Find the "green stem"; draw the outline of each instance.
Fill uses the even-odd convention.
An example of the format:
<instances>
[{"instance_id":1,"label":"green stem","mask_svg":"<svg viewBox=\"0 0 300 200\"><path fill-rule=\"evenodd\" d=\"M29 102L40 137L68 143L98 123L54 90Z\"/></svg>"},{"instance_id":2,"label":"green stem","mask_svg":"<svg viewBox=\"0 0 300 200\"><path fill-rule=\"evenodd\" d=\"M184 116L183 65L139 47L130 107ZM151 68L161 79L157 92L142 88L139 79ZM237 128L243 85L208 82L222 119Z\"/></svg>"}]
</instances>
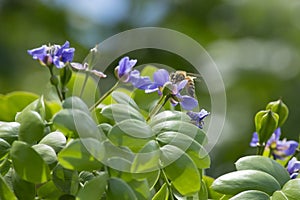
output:
<instances>
[{"instance_id":1,"label":"green stem","mask_svg":"<svg viewBox=\"0 0 300 200\"><path fill-rule=\"evenodd\" d=\"M81 89L80 96L79 97L81 98L83 94L83 92L86 86L88 80L89 74L90 73L86 72L84 81Z\"/></svg>"},{"instance_id":2,"label":"green stem","mask_svg":"<svg viewBox=\"0 0 300 200\"><path fill-rule=\"evenodd\" d=\"M169 100L170 96L168 95L166 96L161 96L156 105L151 111L148 116L146 120L148 122L153 116L157 114L160 110L166 103ZM162 102L163 100L163 104Z\"/></svg>"},{"instance_id":3,"label":"green stem","mask_svg":"<svg viewBox=\"0 0 300 200\"><path fill-rule=\"evenodd\" d=\"M257 155L263 155L264 149L265 149L265 145L264 144L260 144L260 142L257 147Z\"/></svg>"},{"instance_id":4,"label":"green stem","mask_svg":"<svg viewBox=\"0 0 300 200\"><path fill-rule=\"evenodd\" d=\"M52 83L52 80L51 83L55 88L56 90L56 92L61 102L62 100L63 102L63 98L61 93L58 87L58 84L56 84ZM51 77L50 80L52 79L52 77L56 76L53 74L52 67L48 67L50 72Z\"/></svg>"},{"instance_id":5,"label":"green stem","mask_svg":"<svg viewBox=\"0 0 300 200\"><path fill-rule=\"evenodd\" d=\"M171 200L174 200L174 197L172 189L171 184L168 179L163 169L161 169L161 171L163 175L163 177L167 185L169 192L169 196Z\"/></svg>"},{"instance_id":6,"label":"green stem","mask_svg":"<svg viewBox=\"0 0 300 200\"><path fill-rule=\"evenodd\" d=\"M89 108L90 111L94 110L98 105L112 93L116 88L120 82L121 81L117 81L115 85L102 96L94 105Z\"/></svg>"}]
</instances>

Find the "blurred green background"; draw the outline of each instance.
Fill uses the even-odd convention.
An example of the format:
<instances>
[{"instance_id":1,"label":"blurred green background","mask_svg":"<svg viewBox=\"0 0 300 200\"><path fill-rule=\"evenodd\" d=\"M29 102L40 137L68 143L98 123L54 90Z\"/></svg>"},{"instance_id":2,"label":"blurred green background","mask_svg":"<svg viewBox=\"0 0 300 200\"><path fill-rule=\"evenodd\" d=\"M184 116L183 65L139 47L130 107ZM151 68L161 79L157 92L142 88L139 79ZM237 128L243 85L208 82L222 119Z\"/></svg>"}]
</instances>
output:
<instances>
[{"instance_id":1,"label":"blurred green background","mask_svg":"<svg viewBox=\"0 0 300 200\"><path fill-rule=\"evenodd\" d=\"M300 108L299 103L300 79L300 2L296 0L216 0L212 1L192 0L88 0L30 0L26 1L16 0L0 0L0 93L4 94L17 90L31 91L40 94L48 87L48 71L31 58L26 51L44 44L52 43L63 44L67 39L76 50L74 61L81 62L94 45L117 33L133 28L149 26L154 26L172 29L183 33L198 41L208 52L216 63L222 75L226 87L227 103L227 114L225 126L216 146L210 154L212 159L212 167L206 172L211 176L216 177L224 173L234 170L234 162L241 156L255 153L255 149L250 148L248 144L251 139L254 128L253 118L257 111L264 108L268 102L281 98L290 107L290 115L283 129L284 136L297 141L300 130ZM186 63L180 59L172 59L168 53L156 53L145 51L130 54L144 63L151 62L163 63L176 68ZM208 94L203 94L203 107L209 110L206 105L209 100Z\"/></svg>"}]
</instances>

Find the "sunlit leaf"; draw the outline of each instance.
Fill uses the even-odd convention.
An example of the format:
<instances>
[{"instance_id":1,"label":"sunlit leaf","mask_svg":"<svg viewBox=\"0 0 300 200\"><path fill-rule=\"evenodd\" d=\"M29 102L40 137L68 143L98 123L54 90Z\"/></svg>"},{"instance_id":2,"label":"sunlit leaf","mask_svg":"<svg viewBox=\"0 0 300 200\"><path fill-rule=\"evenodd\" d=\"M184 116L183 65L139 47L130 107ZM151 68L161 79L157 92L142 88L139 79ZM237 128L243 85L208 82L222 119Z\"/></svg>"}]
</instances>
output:
<instances>
[{"instance_id":1,"label":"sunlit leaf","mask_svg":"<svg viewBox=\"0 0 300 200\"><path fill-rule=\"evenodd\" d=\"M68 169L82 171L82 170L86 170L86 171L99 169L103 166L102 165L100 161L98 161L102 159L104 155L103 148L101 148L101 144L98 140L91 138L84 138L80 139L76 139L71 142L62 150L60 152L58 155L58 160L60 164L64 167Z\"/></svg>"},{"instance_id":2,"label":"sunlit leaf","mask_svg":"<svg viewBox=\"0 0 300 200\"><path fill-rule=\"evenodd\" d=\"M169 191L166 183L165 182L154 196L152 199L153 200L168 200L169 198Z\"/></svg>"},{"instance_id":3,"label":"sunlit leaf","mask_svg":"<svg viewBox=\"0 0 300 200\"><path fill-rule=\"evenodd\" d=\"M167 176L171 181L171 183L181 195L190 195L199 191L201 186L201 181L200 176L198 170L196 166L190 157L177 147L170 145L166 145L161 148L162 155L161 158L161 162L164 170Z\"/></svg>"},{"instance_id":4,"label":"sunlit leaf","mask_svg":"<svg viewBox=\"0 0 300 200\"><path fill-rule=\"evenodd\" d=\"M62 149L63 149L66 144L66 138L61 132L57 131L47 134L44 138L43 136L42 140L38 143L41 144L45 144L51 147L56 151L54 152L58 152Z\"/></svg>"},{"instance_id":5,"label":"sunlit leaf","mask_svg":"<svg viewBox=\"0 0 300 200\"><path fill-rule=\"evenodd\" d=\"M300 179L298 178L294 179L293 179L289 181L283 186L282 191L289 200L295 200L299 199L300 193L300 189L299 191L300 185Z\"/></svg>"},{"instance_id":6,"label":"sunlit leaf","mask_svg":"<svg viewBox=\"0 0 300 200\"><path fill-rule=\"evenodd\" d=\"M59 197L62 193L61 190L59 190L56 186L53 181L50 181L46 183L45 184L38 188L37 193L37 194L40 198L52 200L57 199L59 199Z\"/></svg>"},{"instance_id":7,"label":"sunlit leaf","mask_svg":"<svg viewBox=\"0 0 300 200\"><path fill-rule=\"evenodd\" d=\"M10 144L12 144L12 142L18 139L19 130L20 124L16 122L0 122L0 138L4 139L4 140Z\"/></svg>"},{"instance_id":8,"label":"sunlit leaf","mask_svg":"<svg viewBox=\"0 0 300 200\"><path fill-rule=\"evenodd\" d=\"M50 177L50 171L48 166L38 153L31 147L27 144L23 142L19 141L15 141L12 146L12 148L10 154L14 168L17 174L23 179L29 182L34 183L42 183L47 181Z\"/></svg>"},{"instance_id":9,"label":"sunlit leaf","mask_svg":"<svg viewBox=\"0 0 300 200\"><path fill-rule=\"evenodd\" d=\"M57 163L57 157L55 152L53 148L45 144L35 144L37 145L33 145L32 148L37 152L38 152L43 159L46 163L46 164L50 165L55 163L56 161Z\"/></svg>"},{"instance_id":10,"label":"sunlit leaf","mask_svg":"<svg viewBox=\"0 0 300 200\"><path fill-rule=\"evenodd\" d=\"M5 181L1 175L0 176L0 199L7 200L17 200L17 198L12 191Z\"/></svg>"},{"instance_id":11,"label":"sunlit leaf","mask_svg":"<svg viewBox=\"0 0 300 200\"><path fill-rule=\"evenodd\" d=\"M86 182L82 189L80 189L77 195L76 200L81 200L79 199L86 200L84 199L92 200L96 200L101 199L101 197L103 194L105 190L107 185L108 175L105 173L103 173L90 180Z\"/></svg>"}]
</instances>

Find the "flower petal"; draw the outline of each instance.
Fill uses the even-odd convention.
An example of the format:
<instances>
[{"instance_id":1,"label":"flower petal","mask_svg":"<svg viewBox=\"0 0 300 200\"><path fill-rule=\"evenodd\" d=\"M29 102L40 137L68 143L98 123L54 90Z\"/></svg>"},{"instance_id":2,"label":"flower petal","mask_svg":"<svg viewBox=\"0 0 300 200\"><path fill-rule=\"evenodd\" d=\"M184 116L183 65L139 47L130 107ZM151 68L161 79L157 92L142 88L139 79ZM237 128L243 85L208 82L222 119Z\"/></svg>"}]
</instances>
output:
<instances>
[{"instance_id":1,"label":"flower petal","mask_svg":"<svg viewBox=\"0 0 300 200\"><path fill-rule=\"evenodd\" d=\"M33 58L34 59L38 59L42 61L43 61L45 56L47 56L47 51L48 47L45 45L41 46L41 47L30 50L27 51L29 55L30 54Z\"/></svg>"},{"instance_id":2,"label":"flower petal","mask_svg":"<svg viewBox=\"0 0 300 200\"><path fill-rule=\"evenodd\" d=\"M152 82L149 77L142 77L141 78L140 73L138 70L134 70L130 73L129 82L131 82L133 86L139 89L143 89L144 90L148 89L149 86L152 85Z\"/></svg>"},{"instance_id":3,"label":"flower petal","mask_svg":"<svg viewBox=\"0 0 300 200\"><path fill-rule=\"evenodd\" d=\"M250 143L251 148L252 147L256 147L259 141L258 134L255 132L254 131L251 142Z\"/></svg>"},{"instance_id":4,"label":"flower petal","mask_svg":"<svg viewBox=\"0 0 300 200\"><path fill-rule=\"evenodd\" d=\"M198 101L195 99L189 96L185 95L183 96L181 96L181 101L179 102L182 108L186 110L191 110L197 106L198 105Z\"/></svg>"},{"instance_id":5,"label":"flower petal","mask_svg":"<svg viewBox=\"0 0 300 200\"><path fill-rule=\"evenodd\" d=\"M160 69L156 71L153 75L153 79L156 84L160 87L162 87L165 83L169 81L169 75L168 71L167 71L164 69Z\"/></svg>"}]
</instances>

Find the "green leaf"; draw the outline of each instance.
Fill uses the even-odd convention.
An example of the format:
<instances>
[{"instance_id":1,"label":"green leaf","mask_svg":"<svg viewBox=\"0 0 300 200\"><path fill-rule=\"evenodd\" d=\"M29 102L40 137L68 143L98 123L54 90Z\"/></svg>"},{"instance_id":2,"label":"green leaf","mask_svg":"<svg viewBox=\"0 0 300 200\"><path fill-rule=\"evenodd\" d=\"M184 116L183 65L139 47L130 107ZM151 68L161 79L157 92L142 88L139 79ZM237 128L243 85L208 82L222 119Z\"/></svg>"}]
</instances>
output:
<instances>
[{"instance_id":1,"label":"green leaf","mask_svg":"<svg viewBox=\"0 0 300 200\"><path fill-rule=\"evenodd\" d=\"M268 103L268 106L267 104L266 109L269 109L278 114L279 118L278 123L278 127L282 127L282 126L288 117L289 113L288 107L283 102L280 98L279 100Z\"/></svg>"},{"instance_id":2,"label":"green leaf","mask_svg":"<svg viewBox=\"0 0 300 200\"><path fill-rule=\"evenodd\" d=\"M159 190L154 196L152 199L153 200L168 200L169 196L169 191L166 183L164 183Z\"/></svg>"},{"instance_id":3,"label":"green leaf","mask_svg":"<svg viewBox=\"0 0 300 200\"><path fill-rule=\"evenodd\" d=\"M198 199L201 200L208 200L208 190L205 182L202 178L201 182L201 186L200 190L197 195Z\"/></svg>"},{"instance_id":4,"label":"green leaf","mask_svg":"<svg viewBox=\"0 0 300 200\"><path fill-rule=\"evenodd\" d=\"M29 111L24 113L23 112L22 119L19 131L19 140L24 141L30 144L34 143L38 141L42 138L44 134L44 130L45 126L42 118L41 117L37 112L33 111Z\"/></svg>"},{"instance_id":5,"label":"green leaf","mask_svg":"<svg viewBox=\"0 0 300 200\"><path fill-rule=\"evenodd\" d=\"M90 116L84 112L80 110L76 109L64 109L57 113L53 118L53 122L54 126L68 136L69 135L72 137L78 138L79 136L82 138L92 137L93 138L100 138L100 134L96 124Z\"/></svg>"},{"instance_id":6,"label":"green leaf","mask_svg":"<svg viewBox=\"0 0 300 200\"><path fill-rule=\"evenodd\" d=\"M144 117L142 116L140 112L139 112L134 108L128 105L124 104L112 104L105 107L101 110L101 114L105 117L116 122L120 122L127 119L134 119L142 121L145 121Z\"/></svg>"},{"instance_id":7,"label":"green leaf","mask_svg":"<svg viewBox=\"0 0 300 200\"><path fill-rule=\"evenodd\" d=\"M66 138L61 132L57 131L47 134L44 138L43 136L42 140L38 143L41 144L45 144L51 147L55 150L56 154L58 152L65 147L66 143Z\"/></svg>"},{"instance_id":8,"label":"green leaf","mask_svg":"<svg viewBox=\"0 0 300 200\"><path fill-rule=\"evenodd\" d=\"M277 113L271 111L271 110L267 110L265 111L261 111L256 114L255 119L255 123L256 131L259 137L259 141L261 144L267 141L271 136L275 130L278 126L278 123L279 117Z\"/></svg>"},{"instance_id":9,"label":"green leaf","mask_svg":"<svg viewBox=\"0 0 300 200\"><path fill-rule=\"evenodd\" d=\"M28 105L20 112L18 112L15 118L15 121L21 123L23 118L23 115L28 112L33 111L37 112L41 117L44 120L46 116L46 111L45 104L43 96L42 96L38 99L37 99Z\"/></svg>"},{"instance_id":10,"label":"green leaf","mask_svg":"<svg viewBox=\"0 0 300 200\"><path fill-rule=\"evenodd\" d=\"M171 183L181 195L190 195L199 191L201 186L201 181L199 173L197 168L191 158L180 149L174 146L170 145L166 145L161 148L162 155L161 158L161 162L165 172L167 176L171 181Z\"/></svg>"},{"instance_id":11,"label":"green leaf","mask_svg":"<svg viewBox=\"0 0 300 200\"><path fill-rule=\"evenodd\" d=\"M118 199L127 200L137 200L137 198L134 192L130 186L124 181L122 179L116 178L110 178L108 181L108 188L106 193L107 195L107 199L110 200L120 200Z\"/></svg>"},{"instance_id":12,"label":"green leaf","mask_svg":"<svg viewBox=\"0 0 300 200\"><path fill-rule=\"evenodd\" d=\"M9 93L6 95L0 95L0 111L1 109L0 116L0 120L7 121L14 121L16 114L22 110L29 104L38 98L39 97L35 94L27 92L17 91L15 92Z\"/></svg>"},{"instance_id":13,"label":"green leaf","mask_svg":"<svg viewBox=\"0 0 300 200\"><path fill-rule=\"evenodd\" d=\"M299 191L300 185L300 179L296 178L298 179L293 179L289 181L283 186L282 191L289 200L298 200L300 196L300 189Z\"/></svg>"},{"instance_id":14,"label":"green leaf","mask_svg":"<svg viewBox=\"0 0 300 200\"><path fill-rule=\"evenodd\" d=\"M268 200L270 199L269 195L264 192L263 192L256 190L247 190L249 191L245 191L238 194L231 198L231 200L243 200L247 199L264 200Z\"/></svg>"},{"instance_id":15,"label":"green leaf","mask_svg":"<svg viewBox=\"0 0 300 200\"><path fill-rule=\"evenodd\" d=\"M87 106L79 97L75 96L71 96L71 97L66 98L63 103L62 106L65 109L77 109L82 111L89 115L90 115L89 108Z\"/></svg>"},{"instance_id":16,"label":"green leaf","mask_svg":"<svg viewBox=\"0 0 300 200\"><path fill-rule=\"evenodd\" d=\"M176 111L172 111L166 110L168 111L164 111L154 116L151 120L149 124L152 127L159 123L165 122L168 121L172 121L177 120L179 121L190 122L191 120L189 116L182 112Z\"/></svg>"},{"instance_id":17,"label":"green leaf","mask_svg":"<svg viewBox=\"0 0 300 200\"><path fill-rule=\"evenodd\" d=\"M11 190L1 175L0 176L0 199L7 200L17 200L17 198Z\"/></svg>"},{"instance_id":18,"label":"green leaf","mask_svg":"<svg viewBox=\"0 0 300 200\"><path fill-rule=\"evenodd\" d=\"M157 171L153 171L145 173L134 173L133 172L132 177L137 180L142 180L147 179L148 185L149 185L148 189L151 191L153 189L160 177L160 170L155 170Z\"/></svg>"},{"instance_id":19,"label":"green leaf","mask_svg":"<svg viewBox=\"0 0 300 200\"><path fill-rule=\"evenodd\" d=\"M35 188L35 184L31 183L21 179L16 173L13 173L12 182L14 192L18 199L19 200L25 200L34 199L35 197L35 192L36 194Z\"/></svg>"},{"instance_id":20,"label":"green leaf","mask_svg":"<svg viewBox=\"0 0 300 200\"><path fill-rule=\"evenodd\" d=\"M98 140L91 138L83 138L81 139L76 139L71 142L62 150L60 152L58 155L58 160L60 164L64 167L68 169L81 171L84 170L88 171L100 169L102 166L101 162L98 160L102 160L104 156L104 152L101 144Z\"/></svg>"},{"instance_id":21,"label":"green leaf","mask_svg":"<svg viewBox=\"0 0 300 200\"><path fill-rule=\"evenodd\" d=\"M9 143L4 140L5 139L0 138L0 162L4 156L6 156L9 151L11 146L10 145Z\"/></svg>"},{"instance_id":22,"label":"green leaf","mask_svg":"<svg viewBox=\"0 0 300 200\"><path fill-rule=\"evenodd\" d=\"M12 163L11 163L10 159L6 158L0 162L0 174L3 176L10 170L11 166Z\"/></svg>"},{"instance_id":23,"label":"green leaf","mask_svg":"<svg viewBox=\"0 0 300 200\"><path fill-rule=\"evenodd\" d=\"M10 144L14 143L12 142L18 139L19 130L20 124L16 122L0 122L0 138L4 139L6 141Z\"/></svg>"},{"instance_id":24,"label":"green leaf","mask_svg":"<svg viewBox=\"0 0 300 200\"><path fill-rule=\"evenodd\" d=\"M34 183L42 183L47 181L50 177L50 171L48 166L38 153L26 143L19 141L15 141L12 146L12 148L10 154L14 168L17 174L23 179L29 182Z\"/></svg>"},{"instance_id":25,"label":"green leaf","mask_svg":"<svg viewBox=\"0 0 300 200\"><path fill-rule=\"evenodd\" d=\"M81 200L79 199L86 200L84 199L92 200L96 200L101 199L101 197L103 194L105 190L107 185L108 175L105 173L104 173L97 176L89 181L87 181L83 187L83 188L80 189L76 198L76 200Z\"/></svg>"},{"instance_id":26,"label":"green leaf","mask_svg":"<svg viewBox=\"0 0 300 200\"><path fill-rule=\"evenodd\" d=\"M227 194L235 195L243 191L250 190L258 190L266 193L270 195L277 190L281 189L280 185L274 177L264 172L255 170L242 170L240 171L232 172L224 175L220 177L215 180L211 188L220 193Z\"/></svg>"},{"instance_id":27,"label":"green leaf","mask_svg":"<svg viewBox=\"0 0 300 200\"><path fill-rule=\"evenodd\" d=\"M37 152L38 152L41 157L42 157L46 164L50 165L56 163L57 161L57 157L55 152L54 149L49 146L45 144L35 144L37 145L33 145L32 148Z\"/></svg>"},{"instance_id":28,"label":"green leaf","mask_svg":"<svg viewBox=\"0 0 300 200\"><path fill-rule=\"evenodd\" d=\"M128 184L133 190L138 200L146 200L150 199L150 192L148 183L146 179L142 180L136 180L132 179L131 181L127 182Z\"/></svg>"},{"instance_id":29,"label":"green leaf","mask_svg":"<svg viewBox=\"0 0 300 200\"><path fill-rule=\"evenodd\" d=\"M209 168L210 164L210 159L208 154L202 145L201 145L190 137L180 133L168 131L169 132L164 132L158 135L157 138L158 141L163 143L175 146L186 152L190 157L199 169Z\"/></svg>"},{"instance_id":30,"label":"green leaf","mask_svg":"<svg viewBox=\"0 0 300 200\"><path fill-rule=\"evenodd\" d=\"M271 199L274 200L289 200L286 196L282 191L275 191L272 196Z\"/></svg>"},{"instance_id":31,"label":"green leaf","mask_svg":"<svg viewBox=\"0 0 300 200\"><path fill-rule=\"evenodd\" d=\"M122 104L128 105L136 109L137 110L139 110L139 107L138 106L133 99L123 92L115 91L112 93L112 97L117 103Z\"/></svg>"},{"instance_id":32,"label":"green leaf","mask_svg":"<svg viewBox=\"0 0 300 200\"><path fill-rule=\"evenodd\" d=\"M152 129L144 122L139 120L133 119L128 119L118 123L111 128L108 134L108 137L112 143L113 143L118 146L125 146L129 148L134 152L138 152L145 144L153 138L153 136Z\"/></svg>"},{"instance_id":33,"label":"green leaf","mask_svg":"<svg viewBox=\"0 0 300 200\"><path fill-rule=\"evenodd\" d=\"M247 156L242 158L241 158L235 163L237 170L256 170L260 171L265 172L273 176L278 182L282 187L286 182L290 180L290 178L289 174L286 169L277 162L267 157L259 156Z\"/></svg>"},{"instance_id":34,"label":"green leaf","mask_svg":"<svg viewBox=\"0 0 300 200\"><path fill-rule=\"evenodd\" d=\"M159 123L153 126L152 129L156 135L163 132L172 131L181 133L190 137L199 143L199 144L204 145L207 141L207 137L205 133L200 129L196 126L190 123L176 120L170 120L172 121L167 121Z\"/></svg>"},{"instance_id":35,"label":"green leaf","mask_svg":"<svg viewBox=\"0 0 300 200\"><path fill-rule=\"evenodd\" d=\"M37 195L42 199L52 200L56 200L60 198L58 197L62 195L62 193L56 186L53 181L50 181L39 187L37 191Z\"/></svg>"},{"instance_id":36,"label":"green leaf","mask_svg":"<svg viewBox=\"0 0 300 200\"><path fill-rule=\"evenodd\" d=\"M159 161L161 152L160 151L158 143L154 140L151 140L137 153L132 164L131 168L131 172L134 173L142 173L154 171L159 169Z\"/></svg>"},{"instance_id":37,"label":"green leaf","mask_svg":"<svg viewBox=\"0 0 300 200\"><path fill-rule=\"evenodd\" d=\"M64 193L73 195L77 193L79 185L79 181L78 172L73 170L69 170L64 168L60 165L57 165L53 170L52 176L52 180L56 187L59 189Z\"/></svg>"},{"instance_id":38,"label":"green leaf","mask_svg":"<svg viewBox=\"0 0 300 200\"><path fill-rule=\"evenodd\" d=\"M203 179L201 179L205 182L208 194L208 198L211 199L220 199L223 195L219 193L218 193L211 188L212 183L213 185L214 179L212 177L206 176L202 176Z\"/></svg>"}]
</instances>

